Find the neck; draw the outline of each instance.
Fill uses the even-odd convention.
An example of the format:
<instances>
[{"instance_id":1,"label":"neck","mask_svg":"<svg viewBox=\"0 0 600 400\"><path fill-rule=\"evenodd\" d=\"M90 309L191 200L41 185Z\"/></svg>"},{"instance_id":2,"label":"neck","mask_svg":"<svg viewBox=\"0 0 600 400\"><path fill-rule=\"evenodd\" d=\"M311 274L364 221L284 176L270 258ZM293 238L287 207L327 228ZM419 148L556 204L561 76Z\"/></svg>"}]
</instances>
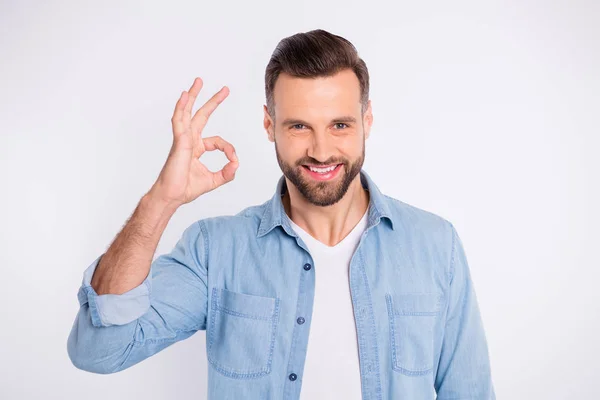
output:
<instances>
[{"instance_id":1,"label":"neck","mask_svg":"<svg viewBox=\"0 0 600 400\"><path fill-rule=\"evenodd\" d=\"M340 201L330 206L325 207L317 206L307 201L291 182L286 179L287 190L282 199L283 205L286 213L292 221L316 239L329 246L334 246L346 237L351 230L356 226L367 210L369 203L369 193L362 186L360 179L360 174L357 174L345 195Z\"/></svg>"}]
</instances>

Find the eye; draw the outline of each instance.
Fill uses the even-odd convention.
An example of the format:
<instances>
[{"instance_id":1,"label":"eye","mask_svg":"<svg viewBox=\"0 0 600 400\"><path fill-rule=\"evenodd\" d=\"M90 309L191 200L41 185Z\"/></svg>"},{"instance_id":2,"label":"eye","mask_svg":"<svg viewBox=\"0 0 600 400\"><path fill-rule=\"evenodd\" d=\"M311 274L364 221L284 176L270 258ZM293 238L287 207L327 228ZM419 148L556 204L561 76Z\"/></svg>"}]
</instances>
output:
<instances>
[{"instance_id":1,"label":"eye","mask_svg":"<svg viewBox=\"0 0 600 400\"><path fill-rule=\"evenodd\" d=\"M336 123L334 126L338 129L345 129L343 128L348 127L348 125L344 123ZM342 125L342 127L339 126Z\"/></svg>"},{"instance_id":2,"label":"eye","mask_svg":"<svg viewBox=\"0 0 600 400\"><path fill-rule=\"evenodd\" d=\"M295 124L290 127L293 129L302 129L303 126L304 128L304 125L302 124Z\"/></svg>"}]
</instances>

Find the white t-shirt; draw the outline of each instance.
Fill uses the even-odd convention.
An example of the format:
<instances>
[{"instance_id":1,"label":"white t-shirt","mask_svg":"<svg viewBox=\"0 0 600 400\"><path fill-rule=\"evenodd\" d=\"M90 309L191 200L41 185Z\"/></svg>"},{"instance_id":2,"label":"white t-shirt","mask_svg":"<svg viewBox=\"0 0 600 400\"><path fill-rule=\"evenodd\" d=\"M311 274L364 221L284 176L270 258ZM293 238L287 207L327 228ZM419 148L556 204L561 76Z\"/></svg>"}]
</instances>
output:
<instances>
[{"instance_id":1,"label":"white t-shirt","mask_svg":"<svg viewBox=\"0 0 600 400\"><path fill-rule=\"evenodd\" d=\"M346 400L361 399L361 385L357 336L349 283L349 267L351 258L367 225L368 208L363 217L347 236L338 244L331 247L317 240L292 221L292 227L305 243L314 261L315 282L315 292L312 319L309 332L309 337L300 398L304 400L313 399L342 399Z\"/></svg>"}]
</instances>

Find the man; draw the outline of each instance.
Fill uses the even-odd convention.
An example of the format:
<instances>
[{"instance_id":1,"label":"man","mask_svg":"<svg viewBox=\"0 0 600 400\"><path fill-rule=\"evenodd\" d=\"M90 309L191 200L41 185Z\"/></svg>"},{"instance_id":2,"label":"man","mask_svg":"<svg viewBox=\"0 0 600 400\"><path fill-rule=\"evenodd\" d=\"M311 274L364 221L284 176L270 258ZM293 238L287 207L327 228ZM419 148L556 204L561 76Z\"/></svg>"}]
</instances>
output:
<instances>
[{"instance_id":1,"label":"man","mask_svg":"<svg viewBox=\"0 0 600 400\"><path fill-rule=\"evenodd\" d=\"M87 267L78 296L81 306L68 339L68 353L75 367L97 373L113 373L129 367L200 330L207 330L208 399L434 399L495 399L485 335L464 249L453 225L445 219L382 194L362 166L372 122L368 69L350 41L320 29L287 37L278 44L265 71L264 126L283 172L270 201L244 209L236 215L201 219L188 226L172 251L151 261L164 228L178 207L234 179L239 164L232 145L219 137L202 138L201 132L211 114L229 93L224 87L192 116L190 112L203 83L197 78L189 91L183 91L172 116L173 146L159 177L107 251ZM205 151L222 150L230 162L220 171L212 173L198 159Z\"/></svg>"}]
</instances>

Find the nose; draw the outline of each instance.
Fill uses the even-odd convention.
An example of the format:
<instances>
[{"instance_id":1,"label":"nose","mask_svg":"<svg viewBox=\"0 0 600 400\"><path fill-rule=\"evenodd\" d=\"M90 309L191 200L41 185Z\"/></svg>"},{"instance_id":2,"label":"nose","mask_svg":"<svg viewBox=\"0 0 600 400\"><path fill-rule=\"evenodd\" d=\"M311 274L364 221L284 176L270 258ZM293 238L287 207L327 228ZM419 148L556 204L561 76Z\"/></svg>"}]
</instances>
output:
<instances>
[{"instance_id":1,"label":"nose","mask_svg":"<svg viewBox=\"0 0 600 400\"><path fill-rule=\"evenodd\" d=\"M333 154L334 147L333 142L330 137L326 132L313 132L311 143L308 149L307 155L312 158L320 162L324 162L328 160Z\"/></svg>"}]
</instances>

